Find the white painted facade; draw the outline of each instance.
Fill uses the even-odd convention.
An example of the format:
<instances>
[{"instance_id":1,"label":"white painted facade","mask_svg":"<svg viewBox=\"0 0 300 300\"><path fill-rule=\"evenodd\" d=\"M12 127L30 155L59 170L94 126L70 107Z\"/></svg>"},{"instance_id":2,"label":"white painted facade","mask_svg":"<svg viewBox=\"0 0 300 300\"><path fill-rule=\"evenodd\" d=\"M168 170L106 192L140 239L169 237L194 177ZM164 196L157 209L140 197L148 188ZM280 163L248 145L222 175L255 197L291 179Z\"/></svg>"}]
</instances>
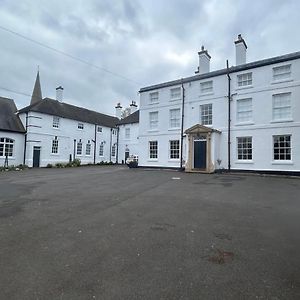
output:
<instances>
[{"instance_id":1,"label":"white painted facade","mask_svg":"<svg viewBox=\"0 0 300 300\"><path fill-rule=\"evenodd\" d=\"M271 63L258 67L249 66L245 70L230 72L231 82L231 133L230 154L231 169L240 170L285 171L300 171L300 57L276 63ZM140 94L140 110L139 139L140 143L139 156L139 165L151 167L165 167L180 168L180 156L175 159L171 158L170 141L176 140L180 142L181 135L182 88L179 80L174 82L141 89ZM186 80L183 84L185 99L183 132L201 122L201 106L212 104L212 124L202 124L207 127L219 131L211 133L210 138L211 147L210 152L212 166L209 172L228 167L228 80L226 72L212 76L201 76L207 78L199 79L192 77L190 81ZM190 152L192 158L195 149L189 149L188 136L184 133L183 144L183 165L189 163L192 169L194 161L188 162ZM252 154L250 159L241 158L242 150L238 158L238 149L245 136L252 141L251 150L245 150L248 154ZM170 114L173 109L180 109L180 119L177 128L172 127ZM157 142L158 147L157 158L150 158L150 144L153 140ZM285 145L278 143L274 144L278 136L287 136ZM172 98L172 91L175 87L180 89L180 94L176 99ZM157 121L153 120L153 114L158 116ZM207 83L212 81L212 89ZM287 73L277 76L281 71ZM276 153L283 153L279 158ZM288 144L290 149L284 149Z\"/></svg>"},{"instance_id":2,"label":"white painted facade","mask_svg":"<svg viewBox=\"0 0 300 300\"><path fill-rule=\"evenodd\" d=\"M111 161L116 163L116 150L113 156L112 149L114 146L117 151L117 128L112 129L107 127L59 117L58 128L53 126L53 119L55 116L29 111L27 118L27 127L26 125L26 113L20 114L20 118L27 129L26 156L25 162L29 167L33 167L33 156L34 148L40 147L40 166L44 168L48 164L65 163L69 162L70 158L74 160L74 154L76 159L80 159L82 164L90 164L94 163L94 149L95 151L95 163L103 161L107 162ZM58 142L57 153L53 153L53 142L56 138ZM80 148L80 142L82 146L81 154L78 148ZM103 153L100 149L101 145L103 146ZM83 129L78 129L81 128L83 123Z\"/></svg>"}]
</instances>

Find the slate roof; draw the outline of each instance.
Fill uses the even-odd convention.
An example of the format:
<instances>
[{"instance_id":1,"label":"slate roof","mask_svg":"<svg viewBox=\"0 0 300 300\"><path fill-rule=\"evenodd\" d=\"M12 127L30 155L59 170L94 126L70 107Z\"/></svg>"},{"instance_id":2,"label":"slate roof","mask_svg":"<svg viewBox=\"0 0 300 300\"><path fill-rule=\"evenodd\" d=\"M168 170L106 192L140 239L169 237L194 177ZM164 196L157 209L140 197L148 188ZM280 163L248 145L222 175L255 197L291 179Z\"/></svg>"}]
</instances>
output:
<instances>
[{"instance_id":1,"label":"slate roof","mask_svg":"<svg viewBox=\"0 0 300 300\"><path fill-rule=\"evenodd\" d=\"M20 119L16 113L17 112L17 108L13 100L11 99L0 97L0 131L7 131L14 132L25 133L25 130L23 125Z\"/></svg>"},{"instance_id":2,"label":"slate roof","mask_svg":"<svg viewBox=\"0 0 300 300\"><path fill-rule=\"evenodd\" d=\"M119 119L115 117L107 115L83 108L48 98L44 98L44 99L32 105L30 105L20 110L19 113L23 113L27 112L32 111L60 117L74 120L88 123L93 124L104 126L112 128L115 127Z\"/></svg>"},{"instance_id":3,"label":"slate roof","mask_svg":"<svg viewBox=\"0 0 300 300\"><path fill-rule=\"evenodd\" d=\"M232 73L246 70L264 66L275 64L300 58L300 51L284 55L266 59L253 62L244 64L243 65L233 66L229 68L229 72ZM184 78L159 84L144 87L140 89L140 93L153 90L160 88L167 87L175 85L181 85L182 83L186 83L199 80L213 77L223 75L227 73L227 68L207 73Z\"/></svg>"},{"instance_id":4,"label":"slate roof","mask_svg":"<svg viewBox=\"0 0 300 300\"><path fill-rule=\"evenodd\" d=\"M122 125L135 123L139 123L139 110L136 111L123 119L119 120L120 121L116 124L118 125Z\"/></svg>"}]
</instances>

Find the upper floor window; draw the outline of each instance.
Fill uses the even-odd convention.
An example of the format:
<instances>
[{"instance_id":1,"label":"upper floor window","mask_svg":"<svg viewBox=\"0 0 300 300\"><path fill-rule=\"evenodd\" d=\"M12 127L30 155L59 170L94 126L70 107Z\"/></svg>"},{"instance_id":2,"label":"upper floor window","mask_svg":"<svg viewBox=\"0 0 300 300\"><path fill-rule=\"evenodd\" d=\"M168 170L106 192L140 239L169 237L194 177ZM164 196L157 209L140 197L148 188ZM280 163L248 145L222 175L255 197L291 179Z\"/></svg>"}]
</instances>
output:
<instances>
[{"instance_id":1,"label":"upper floor window","mask_svg":"<svg viewBox=\"0 0 300 300\"><path fill-rule=\"evenodd\" d=\"M237 122L247 122L252 121L252 99L250 98L246 99L241 99L237 100Z\"/></svg>"},{"instance_id":2,"label":"upper floor window","mask_svg":"<svg viewBox=\"0 0 300 300\"><path fill-rule=\"evenodd\" d=\"M130 139L130 128L125 128L125 139Z\"/></svg>"},{"instance_id":3,"label":"upper floor window","mask_svg":"<svg viewBox=\"0 0 300 300\"><path fill-rule=\"evenodd\" d=\"M156 141L149 141L149 158L152 159L157 159L158 157L158 142Z\"/></svg>"},{"instance_id":4,"label":"upper floor window","mask_svg":"<svg viewBox=\"0 0 300 300\"><path fill-rule=\"evenodd\" d=\"M252 85L252 73L250 72L251 73L246 73L238 75L237 76L238 87L240 87Z\"/></svg>"},{"instance_id":5,"label":"upper floor window","mask_svg":"<svg viewBox=\"0 0 300 300\"><path fill-rule=\"evenodd\" d=\"M273 136L273 159L276 160L291 160L291 135L280 135L276 136Z\"/></svg>"},{"instance_id":6,"label":"upper floor window","mask_svg":"<svg viewBox=\"0 0 300 300\"><path fill-rule=\"evenodd\" d=\"M117 134L117 129L112 129L112 134L115 135Z\"/></svg>"},{"instance_id":7,"label":"upper floor window","mask_svg":"<svg viewBox=\"0 0 300 300\"><path fill-rule=\"evenodd\" d=\"M14 140L9 138L0 138L0 157L11 157L13 156Z\"/></svg>"},{"instance_id":8,"label":"upper floor window","mask_svg":"<svg viewBox=\"0 0 300 300\"><path fill-rule=\"evenodd\" d=\"M170 140L169 143L169 158L172 159L179 159L180 149L179 145L179 140Z\"/></svg>"},{"instance_id":9,"label":"upper floor window","mask_svg":"<svg viewBox=\"0 0 300 300\"><path fill-rule=\"evenodd\" d=\"M289 65L285 65L276 67L273 68L273 80L281 80L286 79L291 77L291 64L287 64Z\"/></svg>"},{"instance_id":10,"label":"upper floor window","mask_svg":"<svg viewBox=\"0 0 300 300\"><path fill-rule=\"evenodd\" d=\"M169 124L170 128L179 128L180 126L180 109L171 109L170 112L170 117Z\"/></svg>"},{"instance_id":11,"label":"upper floor window","mask_svg":"<svg viewBox=\"0 0 300 300\"><path fill-rule=\"evenodd\" d=\"M238 137L237 140L237 159L240 160L252 160L252 137Z\"/></svg>"},{"instance_id":12,"label":"upper floor window","mask_svg":"<svg viewBox=\"0 0 300 300\"><path fill-rule=\"evenodd\" d=\"M209 93L213 92L213 81L205 81L207 82L202 82L200 83L200 87L201 93Z\"/></svg>"},{"instance_id":13,"label":"upper floor window","mask_svg":"<svg viewBox=\"0 0 300 300\"><path fill-rule=\"evenodd\" d=\"M211 125L212 123L212 104L203 104L205 105L200 105L200 123L203 125Z\"/></svg>"},{"instance_id":14,"label":"upper floor window","mask_svg":"<svg viewBox=\"0 0 300 300\"><path fill-rule=\"evenodd\" d=\"M82 123L78 123L78 129L83 130L84 128L84 124Z\"/></svg>"},{"instance_id":15,"label":"upper floor window","mask_svg":"<svg viewBox=\"0 0 300 300\"><path fill-rule=\"evenodd\" d=\"M102 132L102 127L98 126L97 127L97 132L100 132L98 133Z\"/></svg>"},{"instance_id":16,"label":"upper floor window","mask_svg":"<svg viewBox=\"0 0 300 300\"><path fill-rule=\"evenodd\" d=\"M60 118L56 116L53 116L53 128L59 128Z\"/></svg>"},{"instance_id":17,"label":"upper floor window","mask_svg":"<svg viewBox=\"0 0 300 300\"><path fill-rule=\"evenodd\" d=\"M172 88L170 91L170 99L173 100L177 100L181 99L181 88L179 87L177 88Z\"/></svg>"},{"instance_id":18,"label":"upper floor window","mask_svg":"<svg viewBox=\"0 0 300 300\"><path fill-rule=\"evenodd\" d=\"M273 116L273 120L289 120L292 118L291 101L291 93L283 93L279 94L273 95L273 112L272 110Z\"/></svg>"},{"instance_id":19,"label":"upper floor window","mask_svg":"<svg viewBox=\"0 0 300 300\"><path fill-rule=\"evenodd\" d=\"M77 155L82 155L82 145L81 138L77 143L77 152L76 150Z\"/></svg>"},{"instance_id":20,"label":"upper floor window","mask_svg":"<svg viewBox=\"0 0 300 300\"><path fill-rule=\"evenodd\" d=\"M87 156L91 155L91 144L89 140L88 139L88 143L86 145L86 154Z\"/></svg>"},{"instance_id":21,"label":"upper floor window","mask_svg":"<svg viewBox=\"0 0 300 300\"><path fill-rule=\"evenodd\" d=\"M159 101L159 93L157 92L153 92L149 94L150 104L158 103Z\"/></svg>"},{"instance_id":22,"label":"upper floor window","mask_svg":"<svg viewBox=\"0 0 300 300\"><path fill-rule=\"evenodd\" d=\"M52 146L51 153L53 154L57 154L58 152L58 144L59 142L56 135L55 137L52 141Z\"/></svg>"},{"instance_id":23,"label":"upper floor window","mask_svg":"<svg viewBox=\"0 0 300 300\"><path fill-rule=\"evenodd\" d=\"M150 129L157 129L158 127L158 113L157 111L155 112L150 112L149 115L149 125Z\"/></svg>"}]
</instances>

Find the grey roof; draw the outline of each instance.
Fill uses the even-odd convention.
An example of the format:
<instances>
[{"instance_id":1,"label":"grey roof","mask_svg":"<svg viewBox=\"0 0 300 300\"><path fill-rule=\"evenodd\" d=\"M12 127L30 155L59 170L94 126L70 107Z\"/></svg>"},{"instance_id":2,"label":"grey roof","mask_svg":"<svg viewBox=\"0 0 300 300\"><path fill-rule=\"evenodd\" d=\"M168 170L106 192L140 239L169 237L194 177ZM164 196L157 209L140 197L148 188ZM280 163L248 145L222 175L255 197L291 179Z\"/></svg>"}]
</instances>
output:
<instances>
[{"instance_id":1,"label":"grey roof","mask_svg":"<svg viewBox=\"0 0 300 300\"><path fill-rule=\"evenodd\" d=\"M238 72L246 70L260 67L274 64L292 60L300 58L300 52L296 52L284 55L266 59L240 65L230 67L229 70L230 73ZM176 80L163 83L150 86L144 87L140 89L140 93L153 90L160 88L167 87L175 85L179 85L181 84L204 79L218 76L223 75L227 73L227 68L199 75L196 75Z\"/></svg>"},{"instance_id":2,"label":"grey roof","mask_svg":"<svg viewBox=\"0 0 300 300\"><path fill-rule=\"evenodd\" d=\"M139 110L136 111L123 119L119 120L120 121L116 124L118 125L122 125L135 123L139 123Z\"/></svg>"},{"instance_id":3,"label":"grey roof","mask_svg":"<svg viewBox=\"0 0 300 300\"><path fill-rule=\"evenodd\" d=\"M38 71L32 95L30 105L32 105L42 100L42 94L40 82L39 71Z\"/></svg>"},{"instance_id":4,"label":"grey roof","mask_svg":"<svg viewBox=\"0 0 300 300\"><path fill-rule=\"evenodd\" d=\"M44 98L43 100L36 103L32 105L26 107L20 110L19 113L23 113L27 112L32 111L60 117L74 120L108 127L112 128L116 126L116 124L119 120L118 118L100 113L94 111L79 107L55 100L48 98Z\"/></svg>"},{"instance_id":5,"label":"grey roof","mask_svg":"<svg viewBox=\"0 0 300 300\"><path fill-rule=\"evenodd\" d=\"M17 110L16 106L13 100L11 99L0 97L0 131L7 131L14 132L25 133L25 130L23 125L20 119L17 114L16 115Z\"/></svg>"}]
</instances>

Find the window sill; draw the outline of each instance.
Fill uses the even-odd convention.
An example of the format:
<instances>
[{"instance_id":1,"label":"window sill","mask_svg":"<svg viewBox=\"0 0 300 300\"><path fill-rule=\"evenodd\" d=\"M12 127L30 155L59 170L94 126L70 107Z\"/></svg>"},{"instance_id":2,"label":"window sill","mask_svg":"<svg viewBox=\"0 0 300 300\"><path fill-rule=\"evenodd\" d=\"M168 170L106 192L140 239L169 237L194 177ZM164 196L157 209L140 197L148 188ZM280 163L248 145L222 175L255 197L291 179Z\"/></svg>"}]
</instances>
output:
<instances>
[{"instance_id":1,"label":"window sill","mask_svg":"<svg viewBox=\"0 0 300 300\"><path fill-rule=\"evenodd\" d=\"M61 154L57 153L52 153L49 155L54 156L59 156Z\"/></svg>"},{"instance_id":2,"label":"window sill","mask_svg":"<svg viewBox=\"0 0 300 300\"><path fill-rule=\"evenodd\" d=\"M242 122L240 123L236 123L235 126L240 126L253 125L256 123L252 122Z\"/></svg>"},{"instance_id":3,"label":"window sill","mask_svg":"<svg viewBox=\"0 0 300 300\"><path fill-rule=\"evenodd\" d=\"M271 85L276 84L284 83L288 82L292 82L294 80L289 78L288 79L274 80L271 82Z\"/></svg>"},{"instance_id":4,"label":"window sill","mask_svg":"<svg viewBox=\"0 0 300 300\"><path fill-rule=\"evenodd\" d=\"M270 164L275 165L292 165L294 164L293 161L289 160L279 160L277 161L272 161L272 163Z\"/></svg>"},{"instance_id":5,"label":"window sill","mask_svg":"<svg viewBox=\"0 0 300 300\"><path fill-rule=\"evenodd\" d=\"M209 92L205 93L202 93L198 96L201 97L207 96L214 95L214 92Z\"/></svg>"},{"instance_id":6,"label":"window sill","mask_svg":"<svg viewBox=\"0 0 300 300\"><path fill-rule=\"evenodd\" d=\"M15 156L12 156L8 157L8 160L12 159L10 160L15 160L16 159ZM4 161L6 157L4 156L0 156L0 159L4 159Z\"/></svg>"},{"instance_id":7,"label":"window sill","mask_svg":"<svg viewBox=\"0 0 300 300\"><path fill-rule=\"evenodd\" d=\"M282 123L289 122L293 122L293 119L282 119L280 120L273 120L269 123Z\"/></svg>"},{"instance_id":8,"label":"window sill","mask_svg":"<svg viewBox=\"0 0 300 300\"><path fill-rule=\"evenodd\" d=\"M148 132L158 132L160 130L156 129L149 129Z\"/></svg>"},{"instance_id":9,"label":"window sill","mask_svg":"<svg viewBox=\"0 0 300 300\"><path fill-rule=\"evenodd\" d=\"M168 162L180 162L180 161L179 157L178 159L169 159Z\"/></svg>"},{"instance_id":10,"label":"window sill","mask_svg":"<svg viewBox=\"0 0 300 300\"><path fill-rule=\"evenodd\" d=\"M148 159L149 162L158 162L158 159Z\"/></svg>"},{"instance_id":11,"label":"window sill","mask_svg":"<svg viewBox=\"0 0 300 300\"><path fill-rule=\"evenodd\" d=\"M239 86L235 89L237 90L241 90L254 88L253 87L253 85L248 85L244 86Z\"/></svg>"},{"instance_id":12,"label":"window sill","mask_svg":"<svg viewBox=\"0 0 300 300\"><path fill-rule=\"evenodd\" d=\"M177 128L169 128L168 131L176 131L180 130L180 127L175 127Z\"/></svg>"},{"instance_id":13,"label":"window sill","mask_svg":"<svg viewBox=\"0 0 300 300\"><path fill-rule=\"evenodd\" d=\"M181 97L179 98L170 99L170 102L179 101L181 100Z\"/></svg>"},{"instance_id":14,"label":"window sill","mask_svg":"<svg viewBox=\"0 0 300 300\"><path fill-rule=\"evenodd\" d=\"M253 160L238 160L234 162L236 163L234 164L254 164Z\"/></svg>"},{"instance_id":15,"label":"window sill","mask_svg":"<svg viewBox=\"0 0 300 300\"><path fill-rule=\"evenodd\" d=\"M55 130L60 130L60 128L55 127L51 127Z\"/></svg>"},{"instance_id":16,"label":"window sill","mask_svg":"<svg viewBox=\"0 0 300 300\"><path fill-rule=\"evenodd\" d=\"M159 104L159 102L150 102L149 105L152 105Z\"/></svg>"}]
</instances>

